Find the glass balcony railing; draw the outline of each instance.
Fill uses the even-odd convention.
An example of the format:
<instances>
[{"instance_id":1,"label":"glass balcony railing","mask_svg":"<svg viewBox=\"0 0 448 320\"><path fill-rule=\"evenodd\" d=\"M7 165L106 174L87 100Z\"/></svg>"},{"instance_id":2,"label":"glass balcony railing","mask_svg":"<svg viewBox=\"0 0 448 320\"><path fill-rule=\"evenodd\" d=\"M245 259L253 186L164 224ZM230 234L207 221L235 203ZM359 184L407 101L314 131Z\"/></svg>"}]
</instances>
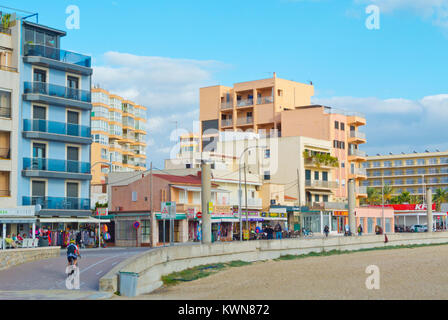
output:
<instances>
[{"instance_id":1,"label":"glass balcony railing","mask_svg":"<svg viewBox=\"0 0 448 320\"><path fill-rule=\"evenodd\" d=\"M24 93L27 94L32 93L36 94L40 94L62 98L75 100L90 103L91 101L91 95L90 91L83 90L72 88L51 84L44 82L24 82Z\"/></svg>"},{"instance_id":2,"label":"glass balcony railing","mask_svg":"<svg viewBox=\"0 0 448 320\"><path fill-rule=\"evenodd\" d=\"M38 56L67 63L81 66L91 68L91 57L69 51L63 50L57 48L34 44L25 44L24 49L24 56Z\"/></svg>"},{"instance_id":3,"label":"glass balcony railing","mask_svg":"<svg viewBox=\"0 0 448 320\"><path fill-rule=\"evenodd\" d=\"M357 194L367 194L367 187L365 186L357 186L356 189L355 188Z\"/></svg>"},{"instance_id":4,"label":"glass balcony railing","mask_svg":"<svg viewBox=\"0 0 448 320\"><path fill-rule=\"evenodd\" d=\"M5 118L11 119L11 107L6 107L0 106L0 117Z\"/></svg>"},{"instance_id":5,"label":"glass balcony railing","mask_svg":"<svg viewBox=\"0 0 448 320\"><path fill-rule=\"evenodd\" d=\"M246 99L242 100L238 100L237 102L237 106L240 107L250 106L253 105L253 99Z\"/></svg>"},{"instance_id":6,"label":"glass balcony railing","mask_svg":"<svg viewBox=\"0 0 448 320\"><path fill-rule=\"evenodd\" d=\"M48 210L55 210L59 209L66 210L90 210L90 199L82 198L75 198L67 197L69 198L59 197L31 197L25 196L22 203L24 206L41 205L41 209Z\"/></svg>"},{"instance_id":7,"label":"glass balcony railing","mask_svg":"<svg viewBox=\"0 0 448 320\"><path fill-rule=\"evenodd\" d=\"M353 156L366 157L366 153L363 151L358 150L354 149L356 150L349 150L349 156Z\"/></svg>"},{"instance_id":8,"label":"glass balcony railing","mask_svg":"<svg viewBox=\"0 0 448 320\"><path fill-rule=\"evenodd\" d=\"M248 117L244 118L238 118L237 121L237 125L242 125L253 124L253 118L251 117Z\"/></svg>"},{"instance_id":9,"label":"glass balcony railing","mask_svg":"<svg viewBox=\"0 0 448 320\"><path fill-rule=\"evenodd\" d=\"M91 138L91 131L90 127L60 122L41 120L33 119L35 120L24 119L24 131L27 132L31 131L65 135L78 137Z\"/></svg>"},{"instance_id":10,"label":"glass balcony railing","mask_svg":"<svg viewBox=\"0 0 448 320\"><path fill-rule=\"evenodd\" d=\"M267 96L269 97L261 97L257 99L257 104L269 104L274 102L274 98L271 96Z\"/></svg>"},{"instance_id":11,"label":"glass balcony railing","mask_svg":"<svg viewBox=\"0 0 448 320\"><path fill-rule=\"evenodd\" d=\"M224 127L233 126L233 119L224 119L226 120L221 120L221 126Z\"/></svg>"},{"instance_id":12,"label":"glass balcony railing","mask_svg":"<svg viewBox=\"0 0 448 320\"><path fill-rule=\"evenodd\" d=\"M10 148L8 148L0 147L0 160L9 160L11 159L10 154Z\"/></svg>"},{"instance_id":13,"label":"glass balcony railing","mask_svg":"<svg viewBox=\"0 0 448 320\"><path fill-rule=\"evenodd\" d=\"M366 134L364 132L356 131L350 131L350 138L365 139L366 139Z\"/></svg>"},{"instance_id":14,"label":"glass balcony railing","mask_svg":"<svg viewBox=\"0 0 448 320\"><path fill-rule=\"evenodd\" d=\"M221 109L225 110L228 109L233 109L233 102L222 102L221 105Z\"/></svg>"},{"instance_id":15,"label":"glass balcony railing","mask_svg":"<svg viewBox=\"0 0 448 320\"><path fill-rule=\"evenodd\" d=\"M338 183L336 181L332 181L314 180L306 180L305 183L306 187L314 187L325 188L329 188L333 189L338 187Z\"/></svg>"},{"instance_id":16,"label":"glass balcony railing","mask_svg":"<svg viewBox=\"0 0 448 320\"><path fill-rule=\"evenodd\" d=\"M44 171L59 172L89 174L91 173L91 164L86 162L73 161L67 160L59 160L43 158L23 158L23 166L24 170L31 170Z\"/></svg>"}]
</instances>

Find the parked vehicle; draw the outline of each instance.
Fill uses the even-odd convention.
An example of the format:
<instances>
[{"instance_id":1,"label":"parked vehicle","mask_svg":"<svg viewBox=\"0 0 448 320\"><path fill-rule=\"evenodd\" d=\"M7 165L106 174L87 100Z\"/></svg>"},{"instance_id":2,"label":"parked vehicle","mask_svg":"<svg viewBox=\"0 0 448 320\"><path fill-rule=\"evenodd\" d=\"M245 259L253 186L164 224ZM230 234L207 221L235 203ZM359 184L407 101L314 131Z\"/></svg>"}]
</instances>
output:
<instances>
[{"instance_id":1,"label":"parked vehicle","mask_svg":"<svg viewBox=\"0 0 448 320\"><path fill-rule=\"evenodd\" d=\"M428 230L427 225L420 225L414 224L416 225L412 225L410 229L411 229L411 232L427 232Z\"/></svg>"}]
</instances>

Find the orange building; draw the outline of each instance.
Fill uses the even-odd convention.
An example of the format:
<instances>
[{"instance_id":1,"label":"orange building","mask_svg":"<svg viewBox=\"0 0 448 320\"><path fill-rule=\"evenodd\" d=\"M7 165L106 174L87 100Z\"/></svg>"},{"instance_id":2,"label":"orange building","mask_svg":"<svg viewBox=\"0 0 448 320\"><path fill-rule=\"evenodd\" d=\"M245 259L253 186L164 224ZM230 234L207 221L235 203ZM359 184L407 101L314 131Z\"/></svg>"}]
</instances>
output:
<instances>
[{"instance_id":1,"label":"orange building","mask_svg":"<svg viewBox=\"0 0 448 320\"><path fill-rule=\"evenodd\" d=\"M367 197L367 191L359 182L367 178L365 170L361 164L366 161L366 153L358 149L359 145L366 143L366 135L358 129L366 124L365 117L359 113L343 111L320 105L315 105L310 101L314 93L314 86L278 78L274 72L274 78L237 83L233 87L219 86L200 88L200 117L201 129L200 146L202 151L216 151L220 134L225 131L240 131L257 133L260 138L267 137L305 137L332 142L331 156L338 158L340 166L334 170L333 177L338 183L333 190L333 197L340 199L347 198L347 192L348 180L352 179L356 180L356 190L357 198Z\"/></svg>"},{"instance_id":2,"label":"orange building","mask_svg":"<svg viewBox=\"0 0 448 320\"><path fill-rule=\"evenodd\" d=\"M108 172L121 172L146 171L146 121L146 112L147 108L125 99L100 88L92 88L92 104L93 106L91 120L93 143L91 148L92 178L92 201L100 200L101 203L106 201L97 197L100 193L105 198L106 191L105 185Z\"/></svg>"}]
</instances>

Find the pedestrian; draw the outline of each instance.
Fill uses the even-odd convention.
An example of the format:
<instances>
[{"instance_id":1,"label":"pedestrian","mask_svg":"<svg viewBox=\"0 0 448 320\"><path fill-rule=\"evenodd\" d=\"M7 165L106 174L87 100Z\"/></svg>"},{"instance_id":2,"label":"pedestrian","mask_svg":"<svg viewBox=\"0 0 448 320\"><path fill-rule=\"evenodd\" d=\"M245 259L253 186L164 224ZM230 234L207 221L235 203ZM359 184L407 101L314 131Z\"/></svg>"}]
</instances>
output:
<instances>
[{"instance_id":1,"label":"pedestrian","mask_svg":"<svg viewBox=\"0 0 448 320\"><path fill-rule=\"evenodd\" d=\"M282 239L282 229L279 223L277 223L276 227L275 225L276 239Z\"/></svg>"},{"instance_id":2,"label":"pedestrian","mask_svg":"<svg viewBox=\"0 0 448 320\"><path fill-rule=\"evenodd\" d=\"M266 230L267 234L267 238L268 240L272 240L273 238L273 233L274 231L271 226L267 226Z\"/></svg>"},{"instance_id":3,"label":"pedestrian","mask_svg":"<svg viewBox=\"0 0 448 320\"><path fill-rule=\"evenodd\" d=\"M327 238L329 233L329 229L328 225L325 225L324 230L325 235Z\"/></svg>"},{"instance_id":4,"label":"pedestrian","mask_svg":"<svg viewBox=\"0 0 448 320\"><path fill-rule=\"evenodd\" d=\"M381 235L381 227L378 225L375 226L375 231L376 235Z\"/></svg>"},{"instance_id":5,"label":"pedestrian","mask_svg":"<svg viewBox=\"0 0 448 320\"><path fill-rule=\"evenodd\" d=\"M346 224L345 227L345 236L349 236L350 234L350 228L348 224Z\"/></svg>"},{"instance_id":6,"label":"pedestrian","mask_svg":"<svg viewBox=\"0 0 448 320\"><path fill-rule=\"evenodd\" d=\"M362 236L363 229L361 223L358 227L358 235L361 236Z\"/></svg>"}]
</instances>

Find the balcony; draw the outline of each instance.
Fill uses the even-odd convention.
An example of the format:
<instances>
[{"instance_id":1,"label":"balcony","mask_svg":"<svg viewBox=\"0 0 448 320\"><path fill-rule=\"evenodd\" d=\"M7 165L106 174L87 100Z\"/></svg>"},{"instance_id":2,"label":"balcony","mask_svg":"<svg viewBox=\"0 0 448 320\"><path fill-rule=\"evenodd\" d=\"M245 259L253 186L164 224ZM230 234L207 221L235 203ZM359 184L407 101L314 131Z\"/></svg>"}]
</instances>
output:
<instances>
[{"instance_id":1,"label":"balcony","mask_svg":"<svg viewBox=\"0 0 448 320\"><path fill-rule=\"evenodd\" d=\"M355 191L357 198L358 196L361 197L367 197L367 187L365 186L356 186Z\"/></svg>"},{"instance_id":2,"label":"balcony","mask_svg":"<svg viewBox=\"0 0 448 320\"><path fill-rule=\"evenodd\" d=\"M23 175L27 177L40 177L55 178L66 179L87 180L91 180L91 167L90 163L84 162L64 160L59 160L43 158L23 158Z\"/></svg>"},{"instance_id":3,"label":"balcony","mask_svg":"<svg viewBox=\"0 0 448 320\"><path fill-rule=\"evenodd\" d=\"M91 144L92 140L90 127L67 123L34 119L24 119L23 128L24 133L23 134L25 138L34 139L39 139L72 143Z\"/></svg>"},{"instance_id":4,"label":"balcony","mask_svg":"<svg viewBox=\"0 0 448 320\"><path fill-rule=\"evenodd\" d=\"M51 68L66 71L74 71L89 76L92 74L91 63L91 57L57 48L34 44L24 44L24 62L29 63L46 66L50 66Z\"/></svg>"},{"instance_id":5,"label":"balcony","mask_svg":"<svg viewBox=\"0 0 448 320\"><path fill-rule=\"evenodd\" d=\"M355 168L350 170L350 175L357 179L367 179L367 170L363 168Z\"/></svg>"},{"instance_id":6,"label":"balcony","mask_svg":"<svg viewBox=\"0 0 448 320\"><path fill-rule=\"evenodd\" d=\"M17 68L3 65L0 65L0 70L10 72L18 72L18 69Z\"/></svg>"},{"instance_id":7,"label":"balcony","mask_svg":"<svg viewBox=\"0 0 448 320\"><path fill-rule=\"evenodd\" d=\"M11 107L6 107L0 106L0 118L4 118L11 119Z\"/></svg>"},{"instance_id":8,"label":"balcony","mask_svg":"<svg viewBox=\"0 0 448 320\"><path fill-rule=\"evenodd\" d=\"M9 160L11 159L10 154L10 148L8 148L0 147L0 160Z\"/></svg>"},{"instance_id":9,"label":"balcony","mask_svg":"<svg viewBox=\"0 0 448 320\"><path fill-rule=\"evenodd\" d=\"M92 110L91 99L91 92L89 91L72 88L41 82L24 82L24 99L30 101L37 101L65 107L74 107L88 110Z\"/></svg>"},{"instance_id":10,"label":"balcony","mask_svg":"<svg viewBox=\"0 0 448 320\"><path fill-rule=\"evenodd\" d=\"M0 198L4 197L5 198L6 198L11 196L11 191L9 190L0 190Z\"/></svg>"},{"instance_id":11,"label":"balcony","mask_svg":"<svg viewBox=\"0 0 448 320\"><path fill-rule=\"evenodd\" d=\"M262 97L257 99L257 103L258 105L265 104L269 104L274 102L274 100L273 96L270 96L266 97Z\"/></svg>"},{"instance_id":12,"label":"balcony","mask_svg":"<svg viewBox=\"0 0 448 320\"><path fill-rule=\"evenodd\" d=\"M4 28L1 24L0 27L0 33L7 34L7 35L11 35L11 29L9 28Z\"/></svg>"},{"instance_id":13,"label":"balcony","mask_svg":"<svg viewBox=\"0 0 448 320\"><path fill-rule=\"evenodd\" d=\"M225 120L221 120L221 127L232 127L233 125L233 119L223 119Z\"/></svg>"},{"instance_id":14,"label":"balcony","mask_svg":"<svg viewBox=\"0 0 448 320\"><path fill-rule=\"evenodd\" d=\"M233 102L222 102L221 105L221 110L228 110L233 109Z\"/></svg>"},{"instance_id":15,"label":"balcony","mask_svg":"<svg viewBox=\"0 0 448 320\"><path fill-rule=\"evenodd\" d=\"M338 183L334 181L313 180L306 180L305 182L305 186L309 188L324 189L333 189L338 188Z\"/></svg>"},{"instance_id":16,"label":"balcony","mask_svg":"<svg viewBox=\"0 0 448 320\"><path fill-rule=\"evenodd\" d=\"M254 105L253 104L253 99L245 99L243 100L238 100L237 103L237 107L240 108L250 106Z\"/></svg>"},{"instance_id":17,"label":"balcony","mask_svg":"<svg viewBox=\"0 0 448 320\"><path fill-rule=\"evenodd\" d=\"M82 198L75 198L53 197L29 197L25 196L23 199L23 206L40 205L42 210L88 210L90 214L90 199Z\"/></svg>"},{"instance_id":18,"label":"balcony","mask_svg":"<svg viewBox=\"0 0 448 320\"><path fill-rule=\"evenodd\" d=\"M366 159L366 153L363 151L361 151L357 149L350 150L350 148L348 152L349 157L349 161L365 161Z\"/></svg>"},{"instance_id":19,"label":"balcony","mask_svg":"<svg viewBox=\"0 0 448 320\"><path fill-rule=\"evenodd\" d=\"M253 117L248 117L244 118L238 118L237 120L237 124L238 126L247 125L253 125Z\"/></svg>"},{"instance_id":20,"label":"balcony","mask_svg":"<svg viewBox=\"0 0 448 320\"><path fill-rule=\"evenodd\" d=\"M350 135L348 141L349 139L349 143L354 143L358 144L365 143L366 141L366 135L364 132L356 131L350 131Z\"/></svg>"}]
</instances>

